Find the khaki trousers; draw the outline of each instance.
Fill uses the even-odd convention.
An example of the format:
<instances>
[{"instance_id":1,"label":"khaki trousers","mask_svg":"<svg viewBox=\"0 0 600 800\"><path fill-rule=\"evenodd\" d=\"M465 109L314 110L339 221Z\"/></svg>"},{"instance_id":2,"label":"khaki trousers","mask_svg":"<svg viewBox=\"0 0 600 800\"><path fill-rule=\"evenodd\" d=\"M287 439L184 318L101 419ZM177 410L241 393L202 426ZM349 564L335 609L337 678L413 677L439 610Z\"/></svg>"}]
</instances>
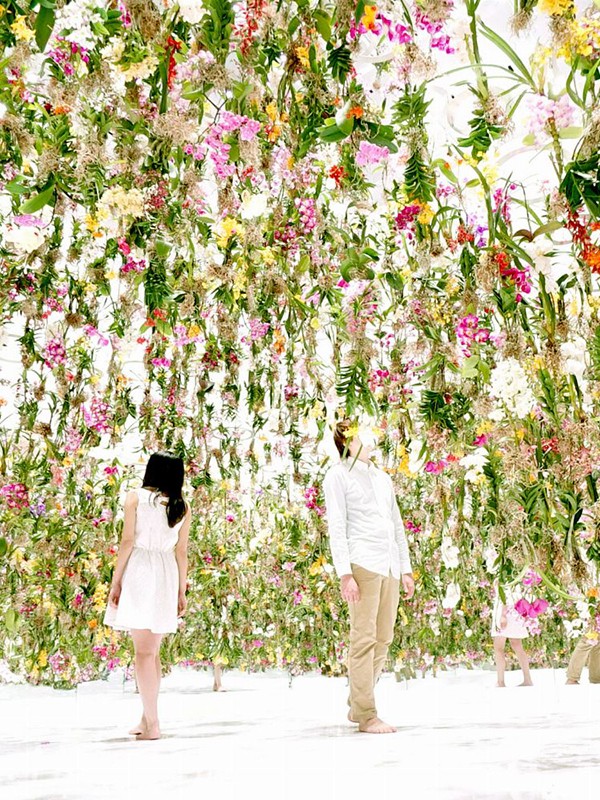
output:
<instances>
[{"instance_id":1,"label":"khaki trousers","mask_svg":"<svg viewBox=\"0 0 600 800\"><path fill-rule=\"evenodd\" d=\"M374 687L384 667L389 647L393 638L399 600L399 580L390 576L386 577L369 571L352 563L352 572L360 591L360 600L356 603L349 603L350 629L350 638L348 667L350 690L349 702L351 718L355 721L361 723L377 716L374 695Z\"/></svg>"},{"instance_id":2,"label":"khaki trousers","mask_svg":"<svg viewBox=\"0 0 600 800\"><path fill-rule=\"evenodd\" d=\"M570 660L567 671L567 679L579 681L584 666L588 663L589 671L589 682L596 684L600 683L600 642L596 639L590 639L583 635L577 643Z\"/></svg>"}]
</instances>

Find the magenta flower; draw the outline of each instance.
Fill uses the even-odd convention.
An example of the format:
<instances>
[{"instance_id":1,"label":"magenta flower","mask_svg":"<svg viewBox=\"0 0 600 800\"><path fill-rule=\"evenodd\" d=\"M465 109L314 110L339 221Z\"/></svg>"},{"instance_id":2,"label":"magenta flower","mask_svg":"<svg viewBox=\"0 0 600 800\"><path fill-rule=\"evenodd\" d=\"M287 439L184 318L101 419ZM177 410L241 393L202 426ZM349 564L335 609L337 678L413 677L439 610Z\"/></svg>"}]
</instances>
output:
<instances>
[{"instance_id":1,"label":"magenta flower","mask_svg":"<svg viewBox=\"0 0 600 800\"><path fill-rule=\"evenodd\" d=\"M29 507L28 489L23 483L13 483L11 484L7 484L0 488L0 495L4 500L9 508L18 510Z\"/></svg>"},{"instance_id":2,"label":"magenta flower","mask_svg":"<svg viewBox=\"0 0 600 800\"><path fill-rule=\"evenodd\" d=\"M529 570L527 574L523 578L522 582L524 586L534 586L539 585L542 581L542 577L533 570Z\"/></svg>"},{"instance_id":3,"label":"magenta flower","mask_svg":"<svg viewBox=\"0 0 600 800\"><path fill-rule=\"evenodd\" d=\"M390 152L387 147L382 147L372 143L367 142L363 140L360 143L358 152L356 156L356 161L357 165L363 167L369 165L374 165L378 164L389 156Z\"/></svg>"},{"instance_id":4,"label":"magenta flower","mask_svg":"<svg viewBox=\"0 0 600 800\"><path fill-rule=\"evenodd\" d=\"M88 407L83 407L84 420L87 427L101 434L110 432L110 415L111 409L108 403L96 396L92 400Z\"/></svg>"},{"instance_id":5,"label":"magenta flower","mask_svg":"<svg viewBox=\"0 0 600 800\"><path fill-rule=\"evenodd\" d=\"M66 363L66 349L62 338L55 337L47 342L44 352L44 362L51 370Z\"/></svg>"}]
</instances>

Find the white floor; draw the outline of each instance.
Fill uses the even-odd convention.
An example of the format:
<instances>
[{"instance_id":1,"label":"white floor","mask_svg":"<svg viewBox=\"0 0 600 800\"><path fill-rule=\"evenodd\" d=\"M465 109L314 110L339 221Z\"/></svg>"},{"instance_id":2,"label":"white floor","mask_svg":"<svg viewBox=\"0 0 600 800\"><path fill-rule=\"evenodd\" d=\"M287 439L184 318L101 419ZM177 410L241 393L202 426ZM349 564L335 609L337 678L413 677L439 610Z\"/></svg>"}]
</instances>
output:
<instances>
[{"instance_id":1,"label":"white floor","mask_svg":"<svg viewBox=\"0 0 600 800\"><path fill-rule=\"evenodd\" d=\"M133 800L151 798L198 800L211 791L215 799L270 798L314 800L329 798L431 798L437 800L479 798L587 800L600 798L600 685L564 686L564 672L535 671L533 689L517 688L520 673L509 673L507 690L494 689L494 673L461 671L400 684L386 674L377 688L380 716L398 725L399 733L387 736L360 735L345 719L346 680L309 676L294 679L291 690L285 675L225 673L226 694L212 694L210 674L179 670L164 680L160 706L164 737L160 742L137 742L126 735L127 728L139 718L139 699L130 683L112 682L83 685L77 691L63 692L41 687L0 686L0 799L7 800Z\"/></svg>"}]
</instances>

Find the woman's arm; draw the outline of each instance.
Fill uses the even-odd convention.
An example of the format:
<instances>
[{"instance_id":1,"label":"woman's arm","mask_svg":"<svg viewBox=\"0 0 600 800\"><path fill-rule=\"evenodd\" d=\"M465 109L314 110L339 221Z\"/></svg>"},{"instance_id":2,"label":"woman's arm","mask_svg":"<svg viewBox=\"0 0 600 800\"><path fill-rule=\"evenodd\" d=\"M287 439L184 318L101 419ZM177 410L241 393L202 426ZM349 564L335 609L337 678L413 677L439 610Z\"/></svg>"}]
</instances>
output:
<instances>
[{"instance_id":1,"label":"woman's arm","mask_svg":"<svg viewBox=\"0 0 600 800\"><path fill-rule=\"evenodd\" d=\"M136 491L132 491L127 494L124 506L124 522L122 536L118 554L117 561L113 576L108 602L117 607L121 592L121 583L124 571L132 551L134 544L136 512L138 501L138 497Z\"/></svg>"},{"instance_id":2,"label":"woman's arm","mask_svg":"<svg viewBox=\"0 0 600 800\"><path fill-rule=\"evenodd\" d=\"M186 591L187 585L188 555L188 543L191 520L191 509L188 505L185 518L180 530L175 552L179 575L178 610L179 616L184 616L187 605Z\"/></svg>"}]
</instances>

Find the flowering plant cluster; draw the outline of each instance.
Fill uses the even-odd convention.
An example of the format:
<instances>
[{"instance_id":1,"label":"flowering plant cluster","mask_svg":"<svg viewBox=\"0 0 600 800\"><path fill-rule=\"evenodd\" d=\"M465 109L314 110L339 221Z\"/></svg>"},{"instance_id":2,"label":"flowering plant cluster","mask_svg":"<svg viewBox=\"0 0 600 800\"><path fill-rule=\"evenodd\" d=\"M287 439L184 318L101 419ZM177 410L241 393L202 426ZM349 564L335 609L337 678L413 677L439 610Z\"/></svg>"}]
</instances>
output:
<instances>
[{"instance_id":1,"label":"flowering plant cluster","mask_svg":"<svg viewBox=\"0 0 600 800\"><path fill-rule=\"evenodd\" d=\"M120 532L122 493L135 484L149 452L165 448L181 453L189 467L188 492L194 507L188 619L167 645L166 660L194 665L216 660L246 668L343 670L346 620L328 550L321 478L335 454L330 430L337 417L350 416L375 429L380 463L394 478L414 557L418 594L401 609L393 655L397 671L425 670L490 658L489 624L494 582L512 586L531 572L541 578L530 600L544 636L536 645L538 662L557 663L590 620L587 597L600 556L600 204L597 187L600 176L600 11L598 4L563 0L409 0L405 2L224 0L48 0L4 3L0 9L0 428L0 662L29 680L70 685L130 664L127 638L106 630L101 622Z\"/></svg>"}]
</instances>

